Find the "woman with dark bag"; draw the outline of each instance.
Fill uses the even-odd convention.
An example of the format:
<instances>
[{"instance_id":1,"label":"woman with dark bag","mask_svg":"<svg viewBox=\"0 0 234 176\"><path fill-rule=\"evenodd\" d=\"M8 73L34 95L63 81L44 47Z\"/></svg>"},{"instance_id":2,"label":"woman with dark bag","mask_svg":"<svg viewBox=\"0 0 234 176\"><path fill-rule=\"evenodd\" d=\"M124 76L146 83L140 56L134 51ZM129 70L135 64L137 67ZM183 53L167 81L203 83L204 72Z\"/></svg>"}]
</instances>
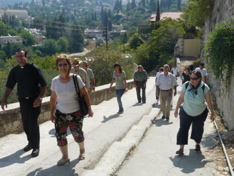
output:
<instances>
[{"instance_id":1,"label":"woman with dark bag","mask_svg":"<svg viewBox=\"0 0 234 176\"><path fill-rule=\"evenodd\" d=\"M84 116L80 113L80 109L77 97L77 93L75 89L75 85L73 79L73 75L70 71L71 67L70 58L67 54L62 54L56 57L56 66L60 74L53 79L51 85L50 110L51 117L50 118L53 123L55 123L55 133L57 140L57 144L60 148L62 155L62 157L57 163L58 166L64 165L70 161L68 154L67 140L66 135L67 137L67 128L69 127L74 139L78 143L80 150L80 152L77 159L81 160L85 159L84 135L82 130L83 124L83 120ZM88 116L91 117L93 116L93 112L91 108L89 95L82 80L81 80L80 76L77 76L77 80L79 85L79 89L80 93L84 96L85 101L89 108Z\"/></svg>"},{"instance_id":2,"label":"woman with dark bag","mask_svg":"<svg viewBox=\"0 0 234 176\"><path fill-rule=\"evenodd\" d=\"M174 112L175 117L179 116L178 115L178 109L181 108L179 113L180 117L180 126L179 130L177 134L177 145L180 145L180 149L175 153L181 156L184 154L184 145L188 145L188 132L191 125L192 124L191 138L196 142L195 151L200 152L200 143L203 135L204 127L204 123L207 117L208 113L207 104L211 114L210 118L213 122L215 118L211 97L210 88L202 80L202 74L198 71L192 71L190 78L190 82L187 82L182 85L182 90L179 98L177 104L176 108ZM181 106L182 102L184 104Z\"/></svg>"}]
</instances>

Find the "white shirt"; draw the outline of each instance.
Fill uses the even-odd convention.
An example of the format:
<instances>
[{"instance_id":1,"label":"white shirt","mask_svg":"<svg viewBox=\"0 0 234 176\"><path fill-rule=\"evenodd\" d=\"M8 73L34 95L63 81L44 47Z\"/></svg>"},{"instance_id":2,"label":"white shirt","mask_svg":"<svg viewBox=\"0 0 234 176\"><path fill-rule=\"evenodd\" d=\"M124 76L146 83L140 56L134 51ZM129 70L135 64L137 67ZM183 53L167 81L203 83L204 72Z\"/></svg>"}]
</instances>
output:
<instances>
[{"instance_id":1,"label":"white shirt","mask_svg":"<svg viewBox=\"0 0 234 176\"><path fill-rule=\"evenodd\" d=\"M173 67L172 70L172 75L173 73L176 77L178 74L178 69Z\"/></svg>"},{"instance_id":2,"label":"white shirt","mask_svg":"<svg viewBox=\"0 0 234 176\"><path fill-rule=\"evenodd\" d=\"M78 111L80 108L78 103L77 96L73 79L66 83L62 83L59 79L59 76L56 76L56 77L52 79L51 86L51 90L55 92L57 96L57 100L56 109L63 113L72 113ZM78 80L79 87L80 89L83 88L85 86L79 75L77 76Z\"/></svg>"},{"instance_id":3,"label":"white shirt","mask_svg":"<svg viewBox=\"0 0 234 176\"><path fill-rule=\"evenodd\" d=\"M206 69L202 68L204 69L200 69L198 66L195 70L200 72L202 75L202 81L205 82L205 81L204 77L208 75Z\"/></svg>"},{"instance_id":4,"label":"white shirt","mask_svg":"<svg viewBox=\"0 0 234 176\"><path fill-rule=\"evenodd\" d=\"M159 86L160 89L163 90L167 90L175 88L173 87L178 85L177 82L177 81L175 77L172 73L168 73L168 75L165 75L163 71L159 76L159 78L157 80L156 85Z\"/></svg>"}]
</instances>

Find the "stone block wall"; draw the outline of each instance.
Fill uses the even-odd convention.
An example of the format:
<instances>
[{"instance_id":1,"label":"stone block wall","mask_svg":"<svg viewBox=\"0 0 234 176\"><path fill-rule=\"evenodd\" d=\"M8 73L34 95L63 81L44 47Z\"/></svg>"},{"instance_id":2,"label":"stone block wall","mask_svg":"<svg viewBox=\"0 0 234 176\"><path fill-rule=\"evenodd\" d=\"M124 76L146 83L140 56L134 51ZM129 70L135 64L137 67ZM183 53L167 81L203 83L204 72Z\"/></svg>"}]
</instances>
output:
<instances>
[{"instance_id":1,"label":"stone block wall","mask_svg":"<svg viewBox=\"0 0 234 176\"><path fill-rule=\"evenodd\" d=\"M12 103L14 104L9 104L7 109L4 111L0 110L0 137L13 133L19 133L23 132L23 128L21 118L19 103ZM90 97L91 99L91 104L96 105L105 100L108 100L114 97L115 97L115 91L109 92L109 88L110 84L109 84L97 87L96 88L95 92L91 93ZM46 121L50 120L50 97L45 97L43 99L41 111L38 122L40 124ZM132 79L127 81L128 89L132 89L134 87L134 83ZM113 85L113 91L115 87Z\"/></svg>"},{"instance_id":2,"label":"stone block wall","mask_svg":"<svg viewBox=\"0 0 234 176\"><path fill-rule=\"evenodd\" d=\"M211 86L212 88L212 92L215 97L218 108L229 130L234 130L234 107L233 109L234 101L234 76L233 74L232 81L230 87L226 89L223 81L215 79L214 75L212 75L212 72L208 72L208 82ZM229 19L234 18L234 0L214 0L214 6L212 14L210 18L209 18L205 21L205 25L204 42L206 42L207 41L209 37L209 33L214 29L216 25L221 23Z\"/></svg>"}]
</instances>

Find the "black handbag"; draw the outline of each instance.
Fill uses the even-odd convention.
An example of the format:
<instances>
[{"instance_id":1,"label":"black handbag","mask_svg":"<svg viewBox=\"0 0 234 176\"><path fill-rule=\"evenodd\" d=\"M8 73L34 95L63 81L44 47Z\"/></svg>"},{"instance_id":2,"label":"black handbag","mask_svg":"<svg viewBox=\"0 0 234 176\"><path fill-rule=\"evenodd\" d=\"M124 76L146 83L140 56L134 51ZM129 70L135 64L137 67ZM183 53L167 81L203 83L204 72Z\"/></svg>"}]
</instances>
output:
<instances>
[{"instance_id":1,"label":"black handbag","mask_svg":"<svg viewBox=\"0 0 234 176\"><path fill-rule=\"evenodd\" d=\"M80 108L80 111L82 115L86 116L88 113L89 109L87 104L83 96L80 94L78 80L77 81L77 76L75 73L73 76L73 79L75 87L77 94L79 104Z\"/></svg>"}]
</instances>

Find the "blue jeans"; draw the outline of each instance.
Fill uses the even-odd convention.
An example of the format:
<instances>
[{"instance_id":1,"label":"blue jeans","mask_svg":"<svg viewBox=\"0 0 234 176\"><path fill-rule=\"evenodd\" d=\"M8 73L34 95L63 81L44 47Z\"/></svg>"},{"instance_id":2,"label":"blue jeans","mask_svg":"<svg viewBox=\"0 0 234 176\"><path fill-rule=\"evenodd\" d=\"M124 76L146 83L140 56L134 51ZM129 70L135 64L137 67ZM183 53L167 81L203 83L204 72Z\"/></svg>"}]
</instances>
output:
<instances>
[{"instance_id":1,"label":"blue jeans","mask_svg":"<svg viewBox=\"0 0 234 176\"><path fill-rule=\"evenodd\" d=\"M125 89L116 89L116 95L119 108L119 112L122 112L123 110L123 108L121 98L125 91Z\"/></svg>"}]
</instances>

